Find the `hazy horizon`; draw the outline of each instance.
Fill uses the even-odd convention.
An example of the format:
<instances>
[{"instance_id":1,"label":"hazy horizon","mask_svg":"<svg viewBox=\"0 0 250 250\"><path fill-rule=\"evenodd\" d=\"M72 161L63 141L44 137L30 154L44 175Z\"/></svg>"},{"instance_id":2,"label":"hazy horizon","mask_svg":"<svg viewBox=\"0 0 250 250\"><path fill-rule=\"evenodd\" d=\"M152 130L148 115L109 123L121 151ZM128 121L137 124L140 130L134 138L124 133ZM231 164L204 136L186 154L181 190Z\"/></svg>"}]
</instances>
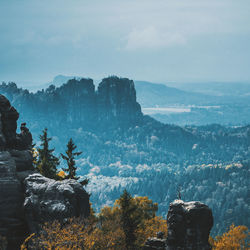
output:
<instances>
[{"instance_id":1,"label":"hazy horizon","mask_svg":"<svg viewBox=\"0 0 250 250\"><path fill-rule=\"evenodd\" d=\"M69 1L62 0L46 1L31 0L21 1L15 0L11 1L3 0L0 3L0 30L1 34L0 41L0 81L13 81L24 86L33 84L37 85L51 82L54 77L60 74L64 75L81 76L96 79L101 79L110 75L115 75L132 79L159 83L178 82L250 82L250 47L249 43L250 37L250 5L247 0L238 1L228 0L188 0L184 2L177 2L173 0L134 0L122 1L108 0L104 2L94 1Z\"/></svg>"}]
</instances>

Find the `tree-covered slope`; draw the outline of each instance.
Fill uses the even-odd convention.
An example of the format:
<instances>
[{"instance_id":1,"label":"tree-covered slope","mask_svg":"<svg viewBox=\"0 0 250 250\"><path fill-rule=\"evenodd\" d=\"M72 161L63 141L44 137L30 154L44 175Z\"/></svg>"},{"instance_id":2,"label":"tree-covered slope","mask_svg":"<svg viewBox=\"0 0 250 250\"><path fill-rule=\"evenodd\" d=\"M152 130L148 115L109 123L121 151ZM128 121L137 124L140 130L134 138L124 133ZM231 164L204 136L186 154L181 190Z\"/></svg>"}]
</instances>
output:
<instances>
[{"instance_id":1,"label":"tree-covered slope","mask_svg":"<svg viewBox=\"0 0 250 250\"><path fill-rule=\"evenodd\" d=\"M221 232L232 222L244 224L237 213L246 214L249 210L247 196L249 189L247 185L249 166L227 168L226 166L232 164L237 166L250 158L250 126L238 127L226 127L218 125L196 126L187 126L183 127L161 123L150 117L142 114L140 105L137 101L134 83L129 79L110 77L103 80L96 89L91 79L70 80L60 87L51 86L45 90L34 93L19 88L13 83L0 85L0 93L6 95L21 114L19 122L26 122L32 133L35 142L39 145L39 136L42 130L47 126L49 135L52 139L52 146L56 148L57 154L64 152L65 147L70 137L74 140L79 150L83 152L77 164L82 168L77 173L90 179L88 189L92 194L91 198L97 210L105 204L112 204L126 186L132 194L148 196L159 203L159 213L167 210L166 206L176 197L176 192L179 185L181 186L185 200L192 200L197 199L207 203L215 212L215 232Z\"/></svg>"}]
</instances>

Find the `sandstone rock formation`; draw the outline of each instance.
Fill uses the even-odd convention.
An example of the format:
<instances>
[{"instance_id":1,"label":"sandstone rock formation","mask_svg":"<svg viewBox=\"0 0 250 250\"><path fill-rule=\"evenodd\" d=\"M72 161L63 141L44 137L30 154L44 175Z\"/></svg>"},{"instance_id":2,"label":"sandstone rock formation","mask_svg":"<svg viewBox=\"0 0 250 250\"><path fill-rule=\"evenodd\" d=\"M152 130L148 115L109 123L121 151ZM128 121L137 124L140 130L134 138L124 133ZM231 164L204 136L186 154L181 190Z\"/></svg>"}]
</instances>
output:
<instances>
[{"instance_id":1,"label":"sandstone rock formation","mask_svg":"<svg viewBox=\"0 0 250 250\"><path fill-rule=\"evenodd\" d=\"M170 204L170 205L167 217L168 228L167 243L167 250L210 250L211 248L208 242L209 234L211 229L213 225L213 218L211 209L203 203L195 201L189 202L184 202L180 200L177 200Z\"/></svg>"},{"instance_id":2,"label":"sandstone rock formation","mask_svg":"<svg viewBox=\"0 0 250 250\"><path fill-rule=\"evenodd\" d=\"M68 180L58 181L52 180L41 175L41 174L37 173L30 175L24 180L25 194L25 198L24 205L25 213L29 227L30 231L35 232L39 232L39 225L45 222L49 221L58 220L60 221L66 218L83 216L85 217L90 214L89 197L88 193L82 188L82 185L74 180Z\"/></svg>"},{"instance_id":3,"label":"sandstone rock formation","mask_svg":"<svg viewBox=\"0 0 250 250\"><path fill-rule=\"evenodd\" d=\"M95 87L92 79L85 79L83 78L79 80L75 79L70 80L65 84L64 84L59 88L54 91L60 98L60 103L62 103L65 108L63 114L65 118L69 123L73 123L76 121L79 123L84 124L84 126L91 126L95 121L97 112L96 107L96 100Z\"/></svg>"},{"instance_id":4,"label":"sandstone rock formation","mask_svg":"<svg viewBox=\"0 0 250 250\"><path fill-rule=\"evenodd\" d=\"M185 202L181 200L175 200L174 202L170 203L170 205L167 217L168 230L168 234L166 239L162 239L162 237L148 238L143 247L143 250L206 250L210 250L212 249L208 242L209 234L211 229L213 225L213 218L211 209L203 203L196 201L189 202Z\"/></svg>"},{"instance_id":5,"label":"sandstone rock formation","mask_svg":"<svg viewBox=\"0 0 250 250\"><path fill-rule=\"evenodd\" d=\"M96 90L92 79L85 78L68 80L68 82L57 88L52 84L45 90L40 90L33 94L26 90L20 89L13 83L8 85L4 84L0 85L0 91L9 97L13 101L13 105L23 110L22 119L32 122L33 126L47 127L51 120L53 127L58 127L63 123L71 129L82 127L88 130L95 130L103 128L107 129L113 127L117 127L130 126L141 121L143 116L140 105L136 100L136 92L134 82L126 78L121 78L113 76L103 79ZM15 127L11 130L15 133Z\"/></svg>"},{"instance_id":6,"label":"sandstone rock formation","mask_svg":"<svg viewBox=\"0 0 250 250\"><path fill-rule=\"evenodd\" d=\"M24 216L23 205L24 194L23 193L22 184L18 178L17 174L17 170L20 166L25 171L25 166L27 166L27 171L32 165L32 158L30 152L26 150L20 151L16 150L17 135L16 134L17 123L16 122L19 116L16 110L11 106L9 102L4 96L0 95L0 235L7 237L9 242L9 249L15 249L16 245L20 244L24 236L24 233L27 232L27 227Z\"/></svg>"},{"instance_id":7,"label":"sandstone rock formation","mask_svg":"<svg viewBox=\"0 0 250 250\"><path fill-rule=\"evenodd\" d=\"M133 81L126 78L110 77L108 78L104 78L98 87L97 96L98 106L99 120L103 122L108 121L114 121L114 122L118 121L121 123L132 123L139 120L142 116L141 108L139 104L136 100L136 93Z\"/></svg>"},{"instance_id":8,"label":"sandstone rock formation","mask_svg":"<svg viewBox=\"0 0 250 250\"><path fill-rule=\"evenodd\" d=\"M2 95L0 95L0 120L1 118L0 125L0 149L12 148L15 147L16 141L16 134L17 124L16 122L19 116L18 112L16 111L14 107L11 106L8 100Z\"/></svg>"},{"instance_id":9,"label":"sandstone rock formation","mask_svg":"<svg viewBox=\"0 0 250 250\"><path fill-rule=\"evenodd\" d=\"M25 236L32 232L37 232L40 224L46 221L58 219L63 220L70 217L86 217L90 214L89 196L79 183L74 180L57 181L46 178L37 173L33 170L31 148L32 137L27 128L20 135L16 133L17 125L17 120L19 115L4 96L0 94L0 235L6 237L8 241L8 249L13 250L18 249Z\"/></svg>"},{"instance_id":10,"label":"sandstone rock formation","mask_svg":"<svg viewBox=\"0 0 250 250\"><path fill-rule=\"evenodd\" d=\"M166 248L166 239L162 239L157 237L152 237L154 238L148 238L143 247L143 250L165 250Z\"/></svg>"}]
</instances>

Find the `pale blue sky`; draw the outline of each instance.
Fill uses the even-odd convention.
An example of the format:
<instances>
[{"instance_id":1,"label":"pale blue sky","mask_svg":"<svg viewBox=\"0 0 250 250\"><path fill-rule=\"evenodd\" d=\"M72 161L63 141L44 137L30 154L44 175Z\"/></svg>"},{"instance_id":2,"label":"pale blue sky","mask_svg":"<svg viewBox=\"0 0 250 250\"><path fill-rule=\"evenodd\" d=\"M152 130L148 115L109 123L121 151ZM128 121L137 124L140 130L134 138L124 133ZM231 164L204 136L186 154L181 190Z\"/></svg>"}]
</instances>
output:
<instances>
[{"instance_id":1,"label":"pale blue sky","mask_svg":"<svg viewBox=\"0 0 250 250\"><path fill-rule=\"evenodd\" d=\"M84 76L98 79L110 75L116 75L139 80L145 80L157 82L180 81L250 81L250 0L98 0L0 0L0 81L11 81L32 83L37 84L51 81L54 76L59 74Z\"/></svg>"}]
</instances>

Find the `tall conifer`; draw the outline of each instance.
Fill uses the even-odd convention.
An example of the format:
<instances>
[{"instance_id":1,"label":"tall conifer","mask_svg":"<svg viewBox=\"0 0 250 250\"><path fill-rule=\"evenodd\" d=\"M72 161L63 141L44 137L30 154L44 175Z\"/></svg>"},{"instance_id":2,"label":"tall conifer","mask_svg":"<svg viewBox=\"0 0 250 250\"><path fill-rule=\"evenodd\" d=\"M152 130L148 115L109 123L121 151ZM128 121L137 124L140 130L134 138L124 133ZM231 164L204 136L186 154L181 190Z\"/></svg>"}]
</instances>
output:
<instances>
[{"instance_id":1,"label":"tall conifer","mask_svg":"<svg viewBox=\"0 0 250 250\"><path fill-rule=\"evenodd\" d=\"M132 196L128 193L126 189L125 189L123 193L119 199L119 203L121 208L121 220L122 226L125 236L125 240L126 248L130 250L135 249L136 234L136 230L140 222L140 220L134 216L137 209L137 207L133 200Z\"/></svg>"},{"instance_id":2,"label":"tall conifer","mask_svg":"<svg viewBox=\"0 0 250 250\"><path fill-rule=\"evenodd\" d=\"M64 156L64 154L61 154L61 157L65 160L67 161L67 168L63 168L63 172L64 170L67 174L66 175L66 179L73 179L77 180L80 178L76 176L76 172L77 168L76 166L75 157L80 155L83 153L81 152L73 152L75 151L77 147L74 143L71 137L67 145L67 149Z\"/></svg>"},{"instance_id":3,"label":"tall conifer","mask_svg":"<svg viewBox=\"0 0 250 250\"><path fill-rule=\"evenodd\" d=\"M57 167L59 164L59 159L55 156L53 155L54 149L50 149L49 147L49 143L52 139L53 138L49 138L47 132L47 128L45 128L40 136L41 143L41 147L36 150L38 150L37 169L40 173L46 177L54 179L58 179L57 172Z\"/></svg>"}]
</instances>

